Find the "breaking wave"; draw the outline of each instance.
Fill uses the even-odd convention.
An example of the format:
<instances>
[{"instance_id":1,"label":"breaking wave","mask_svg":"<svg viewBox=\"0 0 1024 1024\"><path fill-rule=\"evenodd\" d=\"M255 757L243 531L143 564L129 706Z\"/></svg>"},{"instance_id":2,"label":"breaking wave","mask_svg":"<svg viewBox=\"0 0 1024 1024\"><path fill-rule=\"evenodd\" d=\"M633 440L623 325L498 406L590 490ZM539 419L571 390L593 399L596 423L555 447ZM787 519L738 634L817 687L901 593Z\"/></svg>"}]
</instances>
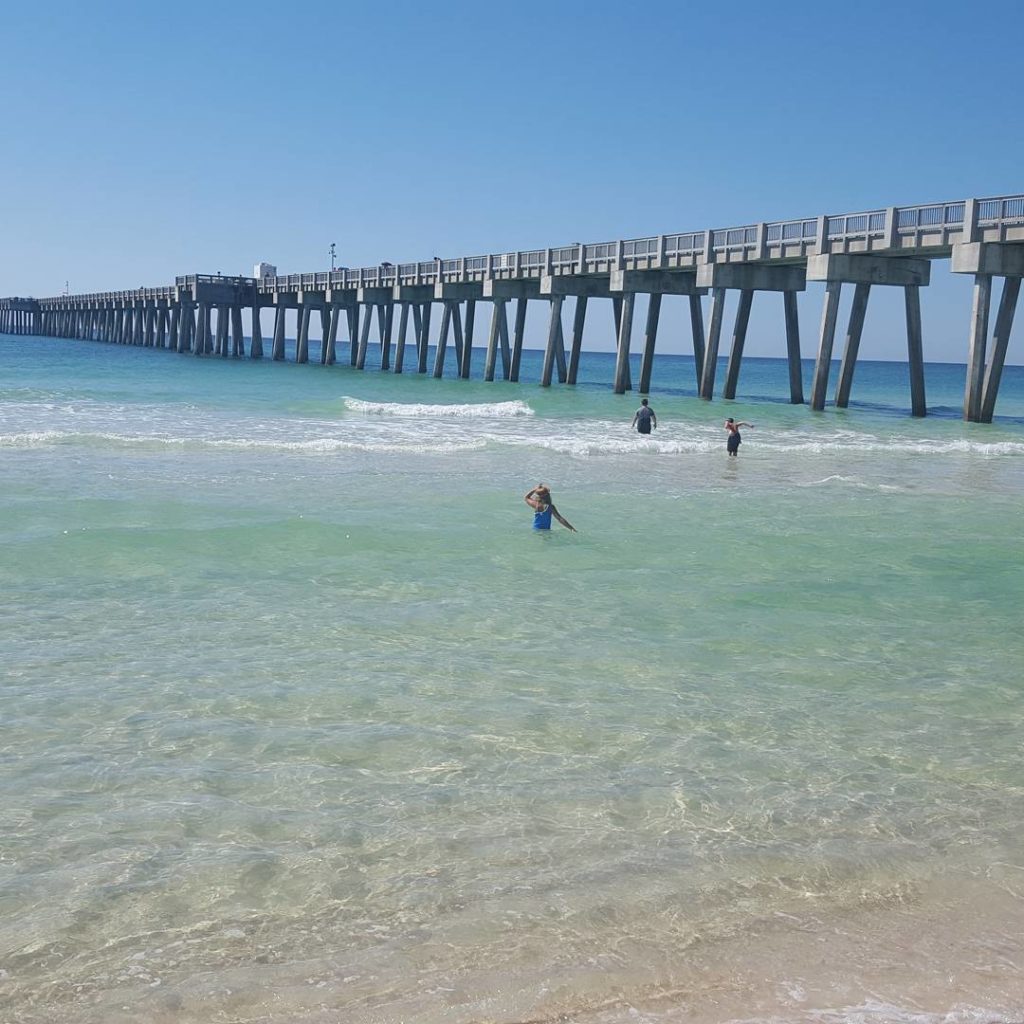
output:
<instances>
[{"instance_id":1,"label":"breaking wave","mask_svg":"<svg viewBox=\"0 0 1024 1024\"><path fill-rule=\"evenodd\" d=\"M509 418L533 416L534 412L526 402L519 400L491 403L445 404L372 402L343 395L344 406L350 411L370 415L423 418Z\"/></svg>"}]
</instances>

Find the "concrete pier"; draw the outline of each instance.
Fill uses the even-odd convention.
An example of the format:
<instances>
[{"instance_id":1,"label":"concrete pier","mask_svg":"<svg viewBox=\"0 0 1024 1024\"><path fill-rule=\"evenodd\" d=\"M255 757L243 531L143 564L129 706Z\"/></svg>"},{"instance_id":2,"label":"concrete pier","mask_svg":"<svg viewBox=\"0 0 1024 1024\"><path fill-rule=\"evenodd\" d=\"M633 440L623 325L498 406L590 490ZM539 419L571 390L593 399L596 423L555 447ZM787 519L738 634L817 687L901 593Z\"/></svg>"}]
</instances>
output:
<instances>
[{"instance_id":1,"label":"concrete pier","mask_svg":"<svg viewBox=\"0 0 1024 1024\"><path fill-rule=\"evenodd\" d=\"M969 333L968 361L963 414L967 421L991 423L1024 271L1024 245L993 243L968 242L952 247L952 270L956 273L973 274L974 290ZM993 283L998 276L1004 279L993 339L992 350L987 362L988 332Z\"/></svg>"},{"instance_id":2,"label":"concrete pier","mask_svg":"<svg viewBox=\"0 0 1024 1024\"><path fill-rule=\"evenodd\" d=\"M904 287L912 415L925 416L926 410L923 351L920 310L919 288L929 283L931 264L925 259L868 255L824 254L808 258L806 273L807 281L825 281L826 289L810 405L813 411L822 411L825 406L842 285L849 282L857 286L853 303L837 393L844 403L848 402L870 289L874 285Z\"/></svg>"},{"instance_id":3,"label":"concrete pier","mask_svg":"<svg viewBox=\"0 0 1024 1024\"><path fill-rule=\"evenodd\" d=\"M726 289L738 290L739 295L723 397L727 399L735 399L754 292L783 292L791 388L791 401L795 399L794 370L797 381L800 376L799 338L795 295L806 288L806 272L802 267L774 266L759 264L720 264L710 263L697 268L696 283L700 290L712 289L715 296L711 329L708 336L709 350L713 345L714 355L704 361L701 398L712 399ZM797 401L802 402L802 386Z\"/></svg>"},{"instance_id":4,"label":"concrete pier","mask_svg":"<svg viewBox=\"0 0 1024 1024\"><path fill-rule=\"evenodd\" d=\"M875 285L903 287L913 415L926 414L920 287L928 285L931 260L952 257L953 271L974 276L974 297L968 322L964 417L988 423L994 415L1024 270L1024 194L870 210L559 247L260 278L187 275L164 287L54 297L0 299L0 331L240 358L245 356L244 311L251 311L250 359L264 358L262 307L274 309L270 358L281 362L293 319L297 363L309 361L310 317L320 316L320 365L335 365L338 344L349 344L349 366L365 372L371 331L381 346L380 371L402 373L411 369L407 346L415 344L415 372L427 374L433 306L441 305L441 321L433 372L441 377L451 342L459 379L471 377L477 303L490 302L483 380L519 381L528 302L545 300L548 322L539 383L575 385L593 298L611 299L617 351L610 387L618 394L632 389L630 358L637 300L646 311L638 387L645 393L656 384L657 337L666 317L665 296L687 296L698 395L712 400L728 293L738 293L722 394L729 400L737 396L751 311L758 291L782 291L790 402L804 402L797 297L809 280L825 287L810 405L816 411L824 410L843 285L855 286L834 400L839 409L849 405L868 306ZM991 338L989 334L996 278L1003 278ZM565 299L573 299L571 334L566 338ZM707 320L702 299L709 294Z\"/></svg>"}]
</instances>

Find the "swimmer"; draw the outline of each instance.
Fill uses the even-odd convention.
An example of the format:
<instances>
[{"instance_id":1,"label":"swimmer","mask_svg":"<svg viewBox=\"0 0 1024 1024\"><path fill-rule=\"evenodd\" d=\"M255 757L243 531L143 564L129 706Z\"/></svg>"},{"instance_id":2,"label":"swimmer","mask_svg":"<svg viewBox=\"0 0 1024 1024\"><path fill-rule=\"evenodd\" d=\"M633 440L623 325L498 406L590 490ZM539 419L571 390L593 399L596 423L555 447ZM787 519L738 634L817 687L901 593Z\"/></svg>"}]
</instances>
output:
<instances>
[{"instance_id":1,"label":"swimmer","mask_svg":"<svg viewBox=\"0 0 1024 1024\"><path fill-rule=\"evenodd\" d=\"M755 424L744 421L737 422L733 418L729 418L725 421L724 428L728 433L727 444L727 451L730 456L737 456L739 446L742 440L739 427L749 427L753 428Z\"/></svg>"},{"instance_id":2,"label":"swimmer","mask_svg":"<svg viewBox=\"0 0 1024 1024\"><path fill-rule=\"evenodd\" d=\"M650 435L652 427L657 428L657 418L653 409L649 407L649 402L647 398L643 398L641 402L641 406L634 415L631 427L635 427L640 434L645 435Z\"/></svg>"},{"instance_id":3,"label":"swimmer","mask_svg":"<svg viewBox=\"0 0 1024 1024\"><path fill-rule=\"evenodd\" d=\"M559 513L551 501L551 494L549 488L543 484L538 484L535 488L531 489L524 497L525 502L534 510L534 517L533 530L550 530L552 516L563 526L572 532L577 532L573 526L563 517Z\"/></svg>"}]
</instances>

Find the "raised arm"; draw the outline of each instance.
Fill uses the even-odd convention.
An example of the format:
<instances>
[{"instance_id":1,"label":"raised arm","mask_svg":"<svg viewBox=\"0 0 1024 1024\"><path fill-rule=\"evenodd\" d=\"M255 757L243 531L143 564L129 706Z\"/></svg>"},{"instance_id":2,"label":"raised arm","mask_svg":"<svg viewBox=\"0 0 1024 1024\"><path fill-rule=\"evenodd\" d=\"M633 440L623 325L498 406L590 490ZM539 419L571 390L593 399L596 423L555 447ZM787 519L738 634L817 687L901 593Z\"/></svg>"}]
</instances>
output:
<instances>
[{"instance_id":1,"label":"raised arm","mask_svg":"<svg viewBox=\"0 0 1024 1024\"><path fill-rule=\"evenodd\" d=\"M557 510L553 504L550 507L553 516L559 523L572 532L578 532Z\"/></svg>"},{"instance_id":2,"label":"raised arm","mask_svg":"<svg viewBox=\"0 0 1024 1024\"><path fill-rule=\"evenodd\" d=\"M536 488L533 488L525 494L524 501L531 507L535 509L539 508L541 503L535 498Z\"/></svg>"}]
</instances>

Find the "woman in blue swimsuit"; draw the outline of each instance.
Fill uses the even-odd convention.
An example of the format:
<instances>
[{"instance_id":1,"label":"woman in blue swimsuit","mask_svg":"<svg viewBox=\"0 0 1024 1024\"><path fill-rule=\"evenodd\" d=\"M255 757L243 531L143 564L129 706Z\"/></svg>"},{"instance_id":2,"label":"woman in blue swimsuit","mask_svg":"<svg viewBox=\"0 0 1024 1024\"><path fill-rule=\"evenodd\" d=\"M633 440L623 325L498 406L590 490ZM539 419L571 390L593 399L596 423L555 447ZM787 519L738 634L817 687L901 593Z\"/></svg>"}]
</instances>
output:
<instances>
[{"instance_id":1,"label":"woman in blue swimsuit","mask_svg":"<svg viewBox=\"0 0 1024 1024\"><path fill-rule=\"evenodd\" d=\"M551 501L550 489L542 483L525 494L524 500L534 511L534 517L533 530L550 530L552 517L572 532L577 532L573 526L563 517L559 513Z\"/></svg>"}]
</instances>

